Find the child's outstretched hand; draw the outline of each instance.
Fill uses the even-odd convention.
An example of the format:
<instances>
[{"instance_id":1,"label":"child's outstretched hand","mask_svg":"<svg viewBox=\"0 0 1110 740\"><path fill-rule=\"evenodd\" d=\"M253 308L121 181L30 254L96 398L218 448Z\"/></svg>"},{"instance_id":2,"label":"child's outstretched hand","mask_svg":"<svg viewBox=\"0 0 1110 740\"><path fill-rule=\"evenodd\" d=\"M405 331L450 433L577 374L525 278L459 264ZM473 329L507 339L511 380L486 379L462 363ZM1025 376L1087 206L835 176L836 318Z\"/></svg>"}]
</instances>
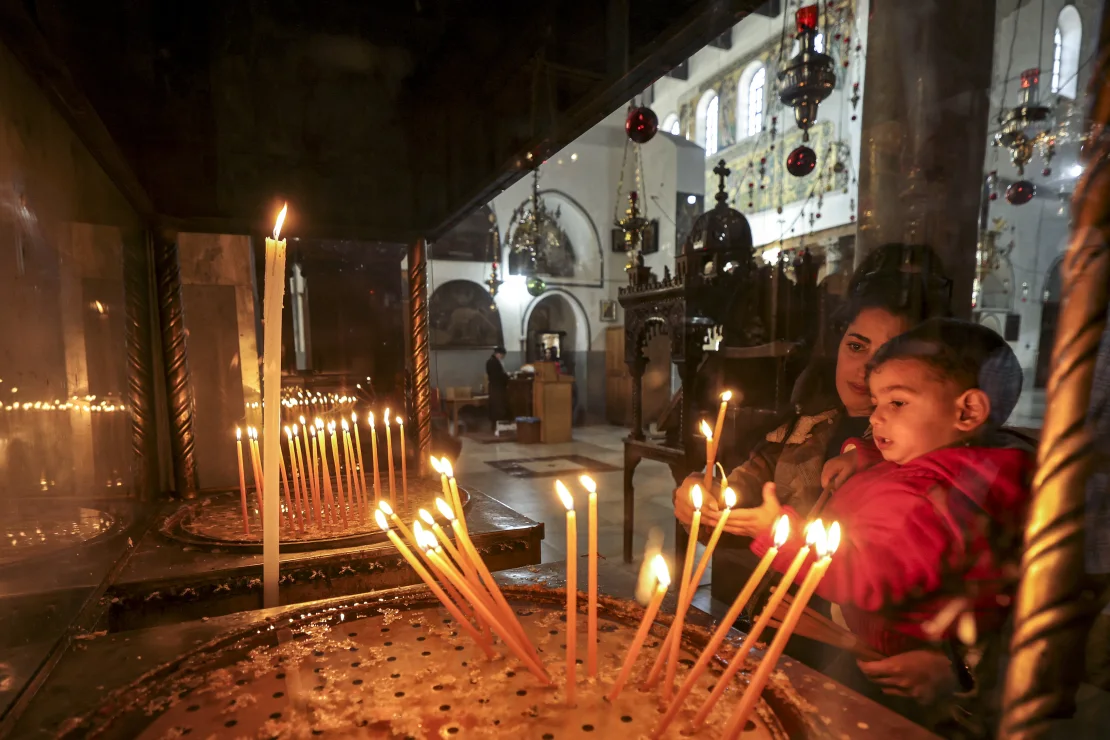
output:
<instances>
[{"instance_id":1,"label":"child's outstretched hand","mask_svg":"<svg viewBox=\"0 0 1110 740\"><path fill-rule=\"evenodd\" d=\"M751 508L737 508L732 510L724 527L724 531L736 535L754 537L770 531L782 512L782 507L776 495L774 483L770 482L764 484L762 491L763 502L759 507ZM703 524L710 526L715 526L720 516L719 512L703 512Z\"/></svg>"},{"instance_id":2,"label":"child's outstretched hand","mask_svg":"<svg viewBox=\"0 0 1110 740\"><path fill-rule=\"evenodd\" d=\"M947 655L938 650L922 650L910 651L876 661L857 661L858 666L867 678L882 688L884 693L911 698L923 706L931 706L942 700L949 698L958 690L958 678Z\"/></svg>"},{"instance_id":3,"label":"child's outstretched hand","mask_svg":"<svg viewBox=\"0 0 1110 740\"><path fill-rule=\"evenodd\" d=\"M829 459L822 468L821 481L822 490L836 490L850 477L857 472L857 451L854 448L838 456Z\"/></svg>"}]
</instances>

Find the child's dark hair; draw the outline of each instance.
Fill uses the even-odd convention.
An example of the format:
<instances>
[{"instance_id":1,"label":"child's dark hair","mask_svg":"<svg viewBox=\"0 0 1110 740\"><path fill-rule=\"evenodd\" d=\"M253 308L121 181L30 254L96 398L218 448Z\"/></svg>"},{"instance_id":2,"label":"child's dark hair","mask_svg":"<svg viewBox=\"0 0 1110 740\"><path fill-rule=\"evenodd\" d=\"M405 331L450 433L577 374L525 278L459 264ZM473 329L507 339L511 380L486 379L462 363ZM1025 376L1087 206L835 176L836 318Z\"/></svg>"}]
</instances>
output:
<instances>
[{"instance_id":1,"label":"child's dark hair","mask_svg":"<svg viewBox=\"0 0 1110 740\"><path fill-rule=\"evenodd\" d=\"M953 381L963 390L978 388L984 391L990 400L991 406L989 424L995 428L1002 426L1015 407L1022 388L1023 374L1015 354L1003 338L987 327L955 319L933 318L888 341L875 354L869 364L869 372L889 361L899 359L912 359L920 361L937 370L945 379Z\"/></svg>"}]
</instances>

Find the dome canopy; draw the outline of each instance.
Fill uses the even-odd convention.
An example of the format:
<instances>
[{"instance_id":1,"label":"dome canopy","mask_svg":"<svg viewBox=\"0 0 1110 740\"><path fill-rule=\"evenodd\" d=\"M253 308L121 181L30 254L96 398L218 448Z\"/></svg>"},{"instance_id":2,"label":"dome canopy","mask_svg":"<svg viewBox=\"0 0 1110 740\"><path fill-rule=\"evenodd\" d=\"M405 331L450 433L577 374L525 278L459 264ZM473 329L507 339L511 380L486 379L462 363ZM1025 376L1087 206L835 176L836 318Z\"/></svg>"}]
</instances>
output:
<instances>
[{"instance_id":1,"label":"dome canopy","mask_svg":"<svg viewBox=\"0 0 1110 740\"><path fill-rule=\"evenodd\" d=\"M695 222L682 247L682 254L689 255L706 251L726 254L735 260L745 261L750 260L753 249L753 240L750 226L744 215L727 205L726 179L730 172L722 158L713 172L719 176L719 185L714 208L701 215Z\"/></svg>"}]
</instances>

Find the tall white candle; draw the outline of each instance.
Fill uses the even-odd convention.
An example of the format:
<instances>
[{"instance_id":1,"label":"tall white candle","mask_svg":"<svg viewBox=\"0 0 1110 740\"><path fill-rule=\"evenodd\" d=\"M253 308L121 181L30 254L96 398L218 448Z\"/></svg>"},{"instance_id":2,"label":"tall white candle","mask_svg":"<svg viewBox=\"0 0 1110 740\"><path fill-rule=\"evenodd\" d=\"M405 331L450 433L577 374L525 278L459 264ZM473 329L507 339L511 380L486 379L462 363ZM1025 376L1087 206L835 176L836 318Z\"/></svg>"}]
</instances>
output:
<instances>
[{"instance_id":1,"label":"tall white candle","mask_svg":"<svg viewBox=\"0 0 1110 740\"><path fill-rule=\"evenodd\" d=\"M279 449L281 433L280 411L282 312L285 284L286 240L279 240L281 228L287 212L287 206L283 206L275 224L272 238L266 237L265 248L264 298L263 415L263 484L265 488L263 523L263 582L265 607L278 607L280 506L279 497Z\"/></svg>"}]
</instances>

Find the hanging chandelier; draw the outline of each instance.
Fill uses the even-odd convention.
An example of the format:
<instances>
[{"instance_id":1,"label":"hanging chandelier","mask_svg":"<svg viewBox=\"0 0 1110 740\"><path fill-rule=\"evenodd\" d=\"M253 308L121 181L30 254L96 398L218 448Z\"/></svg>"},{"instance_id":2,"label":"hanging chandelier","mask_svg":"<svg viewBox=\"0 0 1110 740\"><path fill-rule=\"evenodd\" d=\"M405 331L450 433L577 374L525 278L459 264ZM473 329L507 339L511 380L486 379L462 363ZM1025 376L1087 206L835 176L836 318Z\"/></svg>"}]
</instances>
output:
<instances>
[{"instance_id":1,"label":"hanging chandelier","mask_svg":"<svg viewBox=\"0 0 1110 740\"><path fill-rule=\"evenodd\" d=\"M546 283L536 275L548 252L553 253L559 248L562 231L558 223L562 210L557 206L552 212L539 197L539 168L533 171L532 191L528 199L513 211L508 228L507 238L511 259L510 272L528 277L528 289L531 294L538 295L546 288Z\"/></svg>"},{"instance_id":2,"label":"hanging chandelier","mask_svg":"<svg viewBox=\"0 0 1110 740\"><path fill-rule=\"evenodd\" d=\"M995 218L992 224L993 228L981 230L976 251L976 269L972 293L972 308L978 307L986 280L988 276L1001 268L1004 260L1008 258L1014 247L1013 241L1003 246L998 241L1006 224L1002 219ZM1004 287L1009 288L1008 284Z\"/></svg>"},{"instance_id":3,"label":"hanging chandelier","mask_svg":"<svg viewBox=\"0 0 1110 740\"><path fill-rule=\"evenodd\" d=\"M790 153L787 162L787 168L793 176L802 177L813 171L817 161L816 153L805 143L809 141L809 128L815 123L820 103L830 96L836 84L835 64L831 56L816 50L818 11L817 5L810 5L799 9L796 13L796 27L799 43L799 52L790 60L779 74L779 98L783 104L793 109L797 125L803 132L803 144Z\"/></svg>"},{"instance_id":4,"label":"hanging chandelier","mask_svg":"<svg viewBox=\"0 0 1110 740\"><path fill-rule=\"evenodd\" d=\"M490 217L490 237L492 253L491 258L491 269L490 276L485 282L488 287L488 291L492 301L496 298L499 288L505 282L501 279L500 256L501 258L500 240L495 218L491 212ZM491 307L496 311L496 303L491 303Z\"/></svg>"},{"instance_id":5,"label":"hanging chandelier","mask_svg":"<svg viewBox=\"0 0 1110 740\"><path fill-rule=\"evenodd\" d=\"M1019 176L1024 178L1025 168L1036 152L1041 155L1046 164L1045 175L1049 174L1048 166L1055 153L1056 137L1048 120L1052 110L1038 102L1039 67L1022 71L1018 105L1005 111L1000 118L1001 130L995 135L993 144L1007 149ZM1020 205L1029 201L1035 193L1035 187L1031 181L1022 179L1008 187L1007 198L1012 204Z\"/></svg>"}]
</instances>

